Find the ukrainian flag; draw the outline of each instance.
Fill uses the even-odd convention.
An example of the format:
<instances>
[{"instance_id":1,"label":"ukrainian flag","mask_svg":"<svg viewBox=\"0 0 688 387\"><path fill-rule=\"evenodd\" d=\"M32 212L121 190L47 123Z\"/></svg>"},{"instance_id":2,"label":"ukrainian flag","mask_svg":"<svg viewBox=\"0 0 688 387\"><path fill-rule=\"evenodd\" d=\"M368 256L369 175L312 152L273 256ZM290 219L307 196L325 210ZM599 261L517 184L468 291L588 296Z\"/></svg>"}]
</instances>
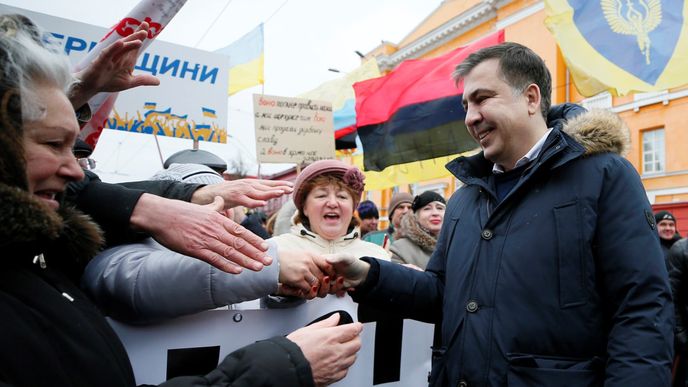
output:
<instances>
[{"instance_id":1,"label":"ukrainian flag","mask_svg":"<svg viewBox=\"0 0 688 387\"><path fill-rule=\"evenodd\" d=\"M231 95L241 90L264 83L263 69L264 67L264 41L263 24L261 24L238 40L226 47L215 51L229 57L229 79L228 94Z\"/></svg>"},{"instance_id":2,"label":"ukrainian flag","mask_svg":"<svg viewBox=\"0 0 688 387\"><path fill-rule=\"evenodd\" d=\"M580 94L591 96L607 90L616 95L623 95L633 92L647 92L669 89L688 83L688 34L686 22L688 10L685 0L662 1L658 0L640 0L630 1L608 0L591 1L587 0L545 0L547 16L545 23L557 41Z\"/></svg>"},{"instance_id":3,"label":"ukrainian flag","mask_svg":"<svg viewBox=\"0 0 688 387\"><path fill-rule=\"evenodd\" d=\"M211 118L217 118L216 113L216 111L212 109L204 107L202 107L202 112L204 117Z\"/></svg>"},{"instance_id":4,"label":"ukrainian flag","mask_svg":"<svg viewBox=\"0 0 688 387\"><path fill-rule=\"evenodd\" d=\"M152 110L156 108L157 104L154 102L145 102L144 104L144 108L147 109Z\"/></svg>"}]
</instances>

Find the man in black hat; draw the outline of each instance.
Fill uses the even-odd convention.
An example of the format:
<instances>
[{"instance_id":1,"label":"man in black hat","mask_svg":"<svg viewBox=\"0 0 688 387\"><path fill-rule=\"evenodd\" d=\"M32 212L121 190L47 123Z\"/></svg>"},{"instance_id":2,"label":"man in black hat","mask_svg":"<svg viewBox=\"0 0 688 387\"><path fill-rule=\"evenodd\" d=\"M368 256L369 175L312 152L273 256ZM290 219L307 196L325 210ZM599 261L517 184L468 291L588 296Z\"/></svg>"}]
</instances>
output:
<instances>
[{"instance_id":1,"label":"man in black hat","mask_svg":"<svg viewBox=\"0 0 688 387\"><path fill-rule=\"evenodd\" d=\"M663 251L666 258L668 259L669 252L674 243L681 239L680 235L677 231L676 219L672 213L665 210L654 213L658 233Z\"/></svg>"}]
</instances>

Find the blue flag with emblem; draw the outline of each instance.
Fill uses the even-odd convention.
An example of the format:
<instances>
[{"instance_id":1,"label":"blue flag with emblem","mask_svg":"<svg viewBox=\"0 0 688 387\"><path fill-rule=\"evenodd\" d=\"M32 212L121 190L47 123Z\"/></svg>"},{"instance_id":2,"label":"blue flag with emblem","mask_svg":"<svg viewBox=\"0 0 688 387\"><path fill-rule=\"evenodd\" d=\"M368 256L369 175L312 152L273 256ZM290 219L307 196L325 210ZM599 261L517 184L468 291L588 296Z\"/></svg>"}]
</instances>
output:
<instances>
[{"instance_id":1,"label":"blue flag with emblem","mask_svg":"<svg viewBox=\"0 0 688 387\"><path fill-rule=\"evenodd\" d=\"M688 83L688 34L686 22L688 11L685 0L545 0L547 15L545 23L557 41L578 90L585 96L591 96L606 90L615 95L623 95L633 92L645 92L663 90L683 85Z\"/></svg>"}]
</instances>

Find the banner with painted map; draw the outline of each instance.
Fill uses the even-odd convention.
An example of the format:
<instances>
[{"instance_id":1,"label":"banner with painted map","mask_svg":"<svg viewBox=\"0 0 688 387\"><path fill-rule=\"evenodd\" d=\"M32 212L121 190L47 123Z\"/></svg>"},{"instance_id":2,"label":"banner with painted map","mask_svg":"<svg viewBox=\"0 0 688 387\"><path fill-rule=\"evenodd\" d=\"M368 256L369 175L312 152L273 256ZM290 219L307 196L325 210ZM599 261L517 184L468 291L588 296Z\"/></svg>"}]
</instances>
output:
<instances>
[{"instance_id":1,"label":"banner with painted map","mask_svg":"<svg viewBox=\"0 0 688 387\"><path fill-rule=\"evenodd\" d=\"M142 87L120 93L108 118L103 124L105 128L129 132L224 143L227 139L227 98L226 94L228 58L222 55L156 40L139 56L135 72L148 72L158 77L162 83L156 87ZM32 19L47 32L46 38L62 48L74 65L78 64L106 33L109 29L0 4L0 13L21 13Z\"/></svg>"}]
</instances>

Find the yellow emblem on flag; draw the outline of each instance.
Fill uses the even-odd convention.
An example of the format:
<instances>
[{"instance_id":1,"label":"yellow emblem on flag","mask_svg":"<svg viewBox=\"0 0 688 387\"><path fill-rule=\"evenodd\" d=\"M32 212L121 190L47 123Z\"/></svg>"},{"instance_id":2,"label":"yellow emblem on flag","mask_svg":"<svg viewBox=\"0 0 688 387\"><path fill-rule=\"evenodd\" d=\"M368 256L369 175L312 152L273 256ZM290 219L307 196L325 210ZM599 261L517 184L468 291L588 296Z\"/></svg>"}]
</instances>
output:
<instances>
[{"instance_id":1,"label":"yellow emblem on flag","mask_svg":"<svg viewBox=\"0 0 688 387\"><path fill-rule=\"evenodd\" d=\"M661 4L660 0L652 0L648 1L640 0L638 3L638 10L632 1L626 0L626 10L622 13L622 3L618 0L601 0L601 4L605 17L611 28L616 33L636 36L639 49L644 53L646 60L646 64L650 64L650 50L651 40L648 35L661 23L662 17Z\"/></svg>"},{"instance_id":2,"label":"yellow emblem on flag","mask_svg":"<svg viewBox=\"0 0 688 387\"><path fill-rule=\"evenodd\" d=\"M688 82L688 37L687 26L688 10L685 0L662 1L658 0L545 0L547 17L545 23L557 41L576 86L582 95L591 96L607 90L616 95L624 95L633 92L647 92L664 90L681 86Z\"/></svg>"}]
</instances>

